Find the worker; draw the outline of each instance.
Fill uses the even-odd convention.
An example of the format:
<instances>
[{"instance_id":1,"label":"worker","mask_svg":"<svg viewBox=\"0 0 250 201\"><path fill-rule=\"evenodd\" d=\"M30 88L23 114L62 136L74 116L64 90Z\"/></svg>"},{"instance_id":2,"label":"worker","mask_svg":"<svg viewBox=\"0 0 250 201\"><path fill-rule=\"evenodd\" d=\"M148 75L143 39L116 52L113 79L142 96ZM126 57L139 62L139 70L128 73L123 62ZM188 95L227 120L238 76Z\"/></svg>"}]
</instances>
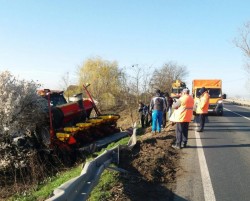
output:
<instances>
[{"instance_id":1,"label":"worker","mask_svg":"<svg viewBox=\"0 0 250 201\"><path fill-rule=\"evenodd\" d=\"M169 120L172 113L172 109L173 101L172 96L171 98L168 92L165 92L165 96L168 103L168 108L167 112L168 120Z\"/></svg>"},{"instance_id":2,"label":"worker","mask_svg":"<svg viewBox=\"0 0 250 201\"><path fill-rule=\"evenodd\" d=\"M185 148L187 145L188 138L188 134L189 122L191 121L193 113L194 100L192 96L189 95L189 89L183 89L181 96L177 101L173 103L173 108L175 109L170 118L170 121L176 123L176 141L174 145L172 145L173 148L178 149Z\"/></svg>"},{"instance_id":3,"label":"worker","mask_svg":"<svg viewBox=\"0 0 250 201\"><path fill-rule=\"evenodd\" d=\"M156 134L156 130L159 134L161 132L161 128L163 115L163 111L167 109L166 103L163 97L161 97L161 93L159 89L157 89L155 95L151 100L150 105L150 112L152 115L152 133L155 134Z\"/></svg>"},{"instance_id":4,"label":"worker","mask_svg":"<svg viewBox=\"0 0 250 201\"><path fill-rule=\"evenodd\" d=\"M139 104L139 109L138 109L140 120L140 121L142 128L146 127L148 120L148 107L144 104L141 102Z\"/></svg>"},{"instance_id":5,"label":"worker","mask_svg":"<svg viewBox=\"0 0 250 201\"><path fill-rule=\"evenodd\" d=\"M198 117L199 125L198 129L195 131L199 132L203 132L205 124L205 119L208 112L209 105L209 101L210 95L209 97L208 90L204 87L203 87L199 90L200 96L198 100L196 108L196 113Z\"/></svg>"},{"instance_id":6,"label":"worker","mask_svg":"<svg viewBox=\"0 0 250 201\"><path fill-rule=\"evenodd\" d=\"M164 93L162 92L161 91L161 96L163 99L165 103L166 107L163 111L162 124L162 128L165 128L167 121L167 112L169 108L167 98L166 98Z\"/></svg>"},{"instance_id":7,"label":"worker","mask_svg":"<svg viewBox=\"0 0 250 201\"><path fill-rule=\"evenodd\" d=\"M150 110L150 105L147 105L148 111L148 113L146 121L146 126L150 126L152 123L152 112Z\"/></svg>"}]
</instances>

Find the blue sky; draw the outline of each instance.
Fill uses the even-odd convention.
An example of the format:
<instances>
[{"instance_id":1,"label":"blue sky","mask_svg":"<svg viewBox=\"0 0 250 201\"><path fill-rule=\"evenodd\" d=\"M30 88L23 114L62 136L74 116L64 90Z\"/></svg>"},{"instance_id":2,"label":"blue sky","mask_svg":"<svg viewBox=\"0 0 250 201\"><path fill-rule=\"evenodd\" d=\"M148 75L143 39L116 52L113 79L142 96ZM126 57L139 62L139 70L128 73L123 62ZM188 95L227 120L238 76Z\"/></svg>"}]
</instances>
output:
<instances>
[{"instance_id":1,"label":"blue sky","mask_svg":"<svg viewBox=\"0 0 250 201\"><path fill-rule=\"evenodd\" d=\"M51 0L36 1L32 0L0 0L0 71L8 70L21 78L37 80L46 88L60 88L61 77L68 71L73 84L77 67L85 60L91 57L99 56L107 60L116 60L120 67L129 66L136 64L157 68L170 61L186 66L189 73L186 82L191 87L192 79L223 79L224 93L230 96L250 97L246 87L247 76L243 68L244 64L244 58L240 50L232 44L233 39L239 35L239 28L250 19L250 1L244 0L239 1L233 0L206 0L202 1L194 0L98 0L81 0L77 1Z\"/></svg>"}]
</instances>

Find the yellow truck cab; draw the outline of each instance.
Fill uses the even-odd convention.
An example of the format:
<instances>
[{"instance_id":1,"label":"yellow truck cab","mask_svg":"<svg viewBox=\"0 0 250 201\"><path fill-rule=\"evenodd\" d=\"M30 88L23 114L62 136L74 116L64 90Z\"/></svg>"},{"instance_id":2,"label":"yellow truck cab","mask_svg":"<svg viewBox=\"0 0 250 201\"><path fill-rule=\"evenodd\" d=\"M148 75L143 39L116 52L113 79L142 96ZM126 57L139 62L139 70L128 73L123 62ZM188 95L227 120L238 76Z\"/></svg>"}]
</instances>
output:
<instances>
[{"instance_id":1,"label":"yellow truck cab","mask_svg":"<svg viewBox=\"0 0 250 201\"><path fill-rule=\"evenodd\" d=\"M173 98L174 98L178 99L180 96L183 89L187 87L186 86L185 82L183 82L180 80L176 80L172 83L172 87L170 96Z\"/></svg>"},{"instance_id":2,"label":"yellow truck cab","mask_svg":"<svg viewBox=\"0 0 250 201\"><path fill-rule=\"evenodd\" d=\"M200 94L199 91L202 87L205 87L207 89L210 96L209 103L209 108L208 112L211 113L221 116L223 115L223 99L225 99L225 95L222 94L222 80L216 79L212 79L210 80L193 80L192 87L192 93L196 104L198 99L199 99Z\"/></svg>"}]
</instances>

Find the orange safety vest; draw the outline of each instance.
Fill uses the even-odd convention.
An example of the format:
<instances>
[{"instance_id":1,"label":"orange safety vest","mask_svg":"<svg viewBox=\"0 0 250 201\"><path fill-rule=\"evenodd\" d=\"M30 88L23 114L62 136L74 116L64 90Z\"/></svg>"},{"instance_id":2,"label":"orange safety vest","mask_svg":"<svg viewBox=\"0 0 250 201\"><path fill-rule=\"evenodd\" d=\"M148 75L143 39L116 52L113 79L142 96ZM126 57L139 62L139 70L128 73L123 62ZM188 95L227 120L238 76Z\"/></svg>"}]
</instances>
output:
<instances>
[{"instance_id":1,"label":"orange safety vest","mask_svg":"<svg viewBox=\"0 0 250 201\"><path fill-rule=\"evenodd\" d=\"M181 103L180 107L177 110L176 108L170 118L170 121L175 122L190 122L192 118L193 112L194 100L192 96L186 94L180 97L179 100Z\"/></svg>"},{"instance_id":2,"label":"orange safety vest","mask_svg":"<svg viewBox=\"0 0 250 201\"><path fill-rule=\"evenodd\" d=\"M208 92L204 92L201 96L199 100L197 105L196 112L198 114L204 114L208 113L209 104L209 100L210 96L209 96Z\"/></svg>"}]
</instances>

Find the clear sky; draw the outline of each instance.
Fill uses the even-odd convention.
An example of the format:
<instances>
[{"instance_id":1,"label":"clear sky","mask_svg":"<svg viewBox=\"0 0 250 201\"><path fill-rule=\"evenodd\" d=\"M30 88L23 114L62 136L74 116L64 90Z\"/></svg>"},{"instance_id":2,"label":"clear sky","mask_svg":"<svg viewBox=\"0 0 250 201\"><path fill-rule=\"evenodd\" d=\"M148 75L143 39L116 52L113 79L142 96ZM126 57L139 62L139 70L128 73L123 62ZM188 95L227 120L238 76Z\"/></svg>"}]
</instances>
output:
<instances>
[{"instance_id":1,"label":"clear sky","mask_svg":"<svg viewBox=\"0 0 250 201\"><path fill-rule=\"evenodd\" d=\"M0 71L8 70L21 78L37 80L46 88L59 88L62 76L68 72L73 83L77 67L81 65L83 61L91 57L99 56L106 60L116 60L120 67L129 66L136 64L157 68L170 61L176 62L187 67L189 75L186 81L190 88L193 79L223 79L224 92L230 97L235 96L250 98L250 93L246 88L247 75L243 68L244 64L244 58L240 50L232 44L233 39L239 35L239 28L250 19L250 0L244 0L120 0L45 0L41 1L31 0L0 0Z\"/></svg>"}]
</instances>

